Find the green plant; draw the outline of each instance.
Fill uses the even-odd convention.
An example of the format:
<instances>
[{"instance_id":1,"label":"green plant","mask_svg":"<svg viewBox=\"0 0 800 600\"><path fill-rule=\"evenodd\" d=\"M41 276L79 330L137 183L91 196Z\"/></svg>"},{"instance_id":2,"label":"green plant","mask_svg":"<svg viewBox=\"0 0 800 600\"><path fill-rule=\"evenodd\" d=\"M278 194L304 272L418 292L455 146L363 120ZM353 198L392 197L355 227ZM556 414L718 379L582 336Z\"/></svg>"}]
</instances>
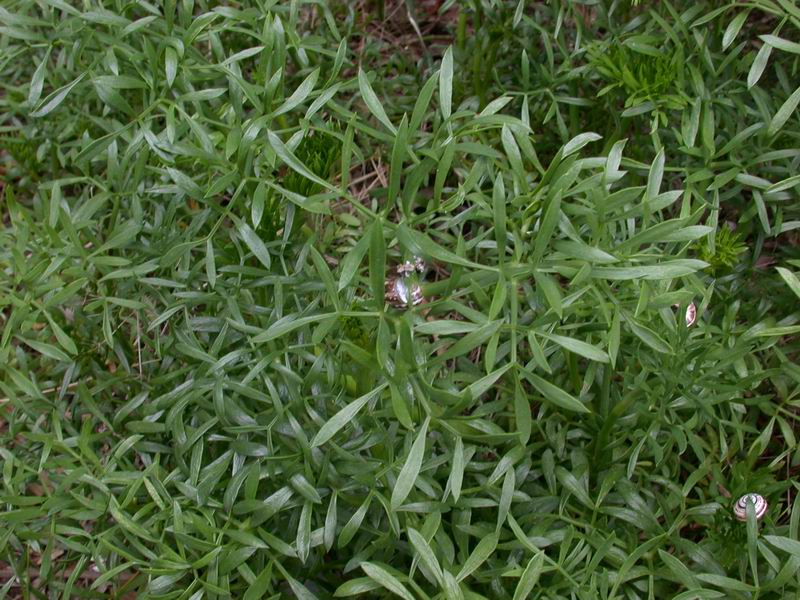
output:
<instances>
[{"instance_id":1,"label":"green plant","mask_svg":"<svg viewBox=\"0 0 800 600\"><path fill-rule=\"evenodd\" d=\"M634 109L646 103L664 110L679 110L686 107L688 100L682 92L681 87L684 77L684 60L683 51L657 48L652 43L658 43L657 39L638 36L621 43L617 42L611 45L596 45L588 47L587 54L589 63L608 83L599 91L598 97L618 89L624 100L624 109Z\"/></svg>"},{"instance_id":2,"label":"green plant","mask_svg":"<svg viewBox=\"0 0 800 600\"><path fill-rule=\"evenodd\" d=\"M713 244L708 242L710 238L705 238L699 245L698 249L700 258L709 264L712 270L730 269L738 264L740 255L747 250L747 246L741 242L740 236L728 227L724 225L714 233L713 240Z\"/></svg>"},{"instance_id":3,"label":"green plant","mask_svg":"<svg viewBox=\"0 0 800 600\"><path fill-rule=\"evenodd\" d=\"M477 2L442 4L435 26L422 20L426 6L379 5L386 18L403 13L425 53L401 53L353 3L116 3L15 0L0 7L2 138L27 142L2 154L3 188L0 210L0 552L0 597L285 598L369 597L374 598L790 598L800 590L797 412L799 395L796 252L788 236L797 224L797 118L783 108L792 101L793 46L767 38L780 49L753 78L763 24L737 5ZM385 281L402 261L418 255L430 266L419 282L426 301L402 310L385 302ZM737 496L751 490L765 495L771 507L760 524L730 518ZM783 21L769 27L796 25L792 9L755 4ZM699 318L688 326L682 312L693 302ZM779 269L760 268L773 255Z\"/></svg>"}]
</instances>

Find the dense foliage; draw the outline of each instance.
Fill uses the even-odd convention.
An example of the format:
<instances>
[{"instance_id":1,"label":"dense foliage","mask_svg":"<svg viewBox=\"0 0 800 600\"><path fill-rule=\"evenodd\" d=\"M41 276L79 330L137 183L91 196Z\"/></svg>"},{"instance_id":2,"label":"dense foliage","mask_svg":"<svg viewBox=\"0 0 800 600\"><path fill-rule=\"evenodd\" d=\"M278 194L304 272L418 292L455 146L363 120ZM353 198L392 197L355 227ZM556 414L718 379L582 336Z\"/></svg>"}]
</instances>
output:
<instances>
[{"instance_id":1,"label":"dense foliage","mask_svg":"<svg viewBox=\"0 0 800 600\"><path fill-rule=\"evenodd\" d=\"M492 598L791 598L800 593L798 320L800 202L800 10L793 0L756 0L751 3L480 0L467 2L169 1L9 0L0 5L0 215L0 597L282 598L382 597L465 599ZM398 266L419 256L426 263L418 277L424 302L397 308L384 296ZM770 505L764 520L735 521L731 505L750 490L764 495Z\"/></svg>"}]
</instances>

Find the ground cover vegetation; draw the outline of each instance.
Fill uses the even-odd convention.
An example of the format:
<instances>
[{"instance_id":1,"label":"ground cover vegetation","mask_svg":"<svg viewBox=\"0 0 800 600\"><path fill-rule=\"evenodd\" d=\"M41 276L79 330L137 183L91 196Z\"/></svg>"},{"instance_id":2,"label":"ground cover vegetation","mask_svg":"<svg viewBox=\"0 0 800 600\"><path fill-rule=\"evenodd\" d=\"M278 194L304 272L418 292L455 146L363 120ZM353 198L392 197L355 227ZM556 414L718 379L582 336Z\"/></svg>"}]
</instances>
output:
<instances>
[{"instance_id":1,"label":"ground cover vegetation","mask_svg":"<svg viewBox=\"0 0 800 600\"><path fill-rule=\"evenodd\" d=\"M0 598L296 598L521 599L795 598L800 592L800 501L798 495L800 192L800 9L793 0L715 1L284 1L6 0L0 7ZM419 257L419 303L385 298L398 267ZM760 521L752 504L740 523L731 508L744 492L759 492L770 506Z\"/></svg>"}]
</instances>

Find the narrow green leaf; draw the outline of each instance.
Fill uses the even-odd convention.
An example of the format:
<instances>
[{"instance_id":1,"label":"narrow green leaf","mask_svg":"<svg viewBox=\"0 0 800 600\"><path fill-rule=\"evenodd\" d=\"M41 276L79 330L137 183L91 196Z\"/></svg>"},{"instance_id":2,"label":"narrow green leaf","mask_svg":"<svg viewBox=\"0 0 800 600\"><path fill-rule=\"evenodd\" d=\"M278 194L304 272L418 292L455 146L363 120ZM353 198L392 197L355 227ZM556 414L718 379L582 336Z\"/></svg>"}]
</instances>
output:
<instances>
[{"instance_id":1,"label":"narrow green leaf","mask_svg":"<svg viewBox=\"0 0 800 600\"><path fill-rule=\"evenodd\" d=\"M497 268L492 267L473 262L443 247L432 240L426 235L418 231L410 229L402 223L397 229L397 234L398 238L404 246L415 254L426 255L434 258L443 262L484 270L497 271Z\"/></svg>"},{"instance_id":2,"label":"narrow green leaf","mask_svg":"<svg viewBox=\"0 0 800 600\"><path fill-rule=\"evenodd\" d=\"M462 437L457 437L451 460L451 469L447 484L453 499L457 502L460 496L465 465L465 452Z\"/></svg>"},{"instance_id":3,"label":"narrow green leaf","mask_svg":"<svg viewBox=\"0 0 800 600\"><path fill-rule=\"evenodd\" d=\"M800 298L800 279L798 279L796 275L787 269L782 267L776 267L778 272L786 283L795 294Z\"/></svg>"},{"instance_id":4,"label":"narrow green leaf","mask_svg":"<svg viewBox=\"0 0 800 600\"><path fill-rule=\"evenodd\" d=\"M780 50L796 54L800 54L800 43L790 41L774 35L768 34L764 35L759 35L760 39L767 44Z\"/></svg>"},{"instance_id":5,"label":"narrow green leaf","mask_svg":"<svg viewBox=\"0 0 800 600\"><path fill-rule=\"evenodd\" d=\"M525 169L522 160L520 150L514 137L508 125L504 124L501 131L501 143L511 166L512 171L516 177L518 184L525 193L529 188Z\"/></svg>"},{"instance_id":6,"label":"narrow green leaf","mask_svg":"<svg viewBox=\"0 0 800 600\"><path fill-rule=\"evenodd\" d=\"M50 196L49 209L48 224L52 229L57 225L61 208L62 197L60 184L57 180L53 185Z\"/></svg>"},{"instance_id":7,"label":"narrow green leaf","mask_svg":"<svg viewBox=\"0 0 800 600\"><path fill-rule=\"evenodd\" d=\"M341 310L339 297L334 280L327 263L325 259L319 251L314 246L310 246L309 252L320 280L324 283L327 295L326 300L332 303L337 311Z\"/></svg>"},{"instance_id":8,"label":"narrow green leaf","mask_svg":"<svg viewBox=\"0 0 800 600\"><path fill-rule=\"evenodd\" d=\"M193 179L181 171L172 167L168 167L166 170L179 189L192 198L196 200L202 200L204 195L201 189Z\"/></svg>"},{"instance_id":9,"label":"narrow green leaf","mask_svg":"<svg viewBox=\"0 0 800 600\"><path fill-rule=\"evenodd\" d=\"M396 511L403 503L413 488L421 468L424 456L429 418L426 418L413 444L399 475L391 495L391 508Z\"/></svg>"},{"instance_id":10,"label":"narrow green leaf","mask_svg":"<svg viewBox=\"0 0 800 600\"><path fill-rule=\"evenodd\" d=\"M558 191L554 197L549 202L540 221L539 227L535 234L534 243L534 251L530 261L537 266L541 261L545 251L556 228L558 222L561 204L561 191Z\"/></svg>"},{"instance_id":11,"label":"narrow green leaf","mask_svg":"<svg viewBox=\"0 0 800 600\"><path fill-rule=\"evenodd\" d=\"M259 182L253 195L251 209L251 221L254 228L258 229L261 222L265 207L267 191L266 185L262 182Z\"/></svg>"},{"instance_id":12,"label":"narrow green leaf","mask_svg":"<svg viewBox=\"0 0 800 600\"><path fill-rule=\"evenodd\" d=\"M711 573L701 573L696 575L698 580L721 588L727 590L742 592L752 592L756 589L753 586L736 579Z\"/></svg>"},{"instance_id":13,"label":"narrow green leaf","mask_svg":"<svg viewBox=\"0 0 800 600\"><path fill-rule=\"evenodd\" d=\"M314 504L321 504L321 498L316 488L310 483L306 477L299 473L297 473L290 478L290 482L296 491L302 496Z\"/></svg>"},{"instance_id":14,"label":"narrow green leaf","mask_svg":"<svg viewBox=\"0 0 800 600\"><path fill-rule=\"evenodd\" d=\"M765 191L766 194L774 194L800 185L800 175L795 175L770 185Z\"/></svg>"},{"instance_id":15,"label":"narrow green leaf","mask_svg":"<svg viewBox=\"0 0 800 600\"><path fill-rule=\"evenodd\" d=\"M334 593L334 597L351 598L354 596L371 592L381 588L381 584L374 580L368 577L363 577L350 580L340 585Z\"/></svg>"},{"instance_id":16,"label":"narrow green leaf","mask_svg":"<svg viewBox=\"0 0 800 600\"><path fill-rule=\"evenodd\" d=\"M495 234L495 238L497 242L497 249L500 262L505 262L507 229L506 226L506 199L505 188L502 175L498 175L495 179L493 189L493 195L492 199ZM504 126L503 132L508 131Z\"/></svg>"},{"instance_id":17,"label":"narrow green leaf","mask_svg":"<svg viewBox=\"0 0 800 600\"><path fill-rule=\"evenodd\" d=\"M286 573L286 577L292 591L298 600L318 600L317 596L310 591L307 587Z\"/></svg>"},{"instance_id":18,"label":"narrow green leaf","mask_svg":"<svg viewBox=\"0 0 800 600\"><path fill-rule=\"evenodd\" d=\"M346 425L351 422L357 413L369 402L377 396L387 387L388 383L384 383L376 388L353 401L339 411L324 424L311 442L311 447L321 446L331 439L334 435Z\"/></svg>"},{"instance_id":19,"label":"narrow green leaf","mask_svg":"<svg viewBox=\"0 0 800 600\"><path fill-rule=\"evenodd\" d=\"M768 543L777 548L800 558L800 541L781 536L771 535L764 535L764 537Z\"/></svg>"},{"instance_id":20,"label":"narrow green leaf","mask_svg":"<svg viewBox=\"0 0 800 600\"><path fill-rule=\"evenodd\" d=\"M40 104L38 108L30 113L30 117L41 117L45 116L57 108L64 100L74 87L78 85L86 75L85 71L71 82L48 95Z\"/></svg>"},{"instance_id":21,"label":"narrow green leaf","mask_svg":"<svg viewBox=\"0 0 800 600\"><path fill-rule=\"evenodd\" d=\"M651 201L658 196L663 177L665 162L665 153L663 147L658 153L652 163L649 171L646 192L646 197Z\"/></svg>"},{"instance_id":22,"label":"narrow green leaf","mask_svg":"<svg viewBox=\"0 0 800 600\"><path fill-rule=\"evenodd\" d=\"M694 259L675 259L652 265L628 267L593 267L592 276L599 279L616 280L640 279L653 280L659 280L672 279L689 275L707 267L708 263Z\"/></svg>"},{"instance_id":23,"label":"narrow green leaf","mask_svg":"<svg viewBox=\"0 0 800 600\"><path fill-rule=\"evenodd\" d=\"M423 565L431 572L441 585L443 577L441 568L433 550L423 535L413 528L408 528L408 536Z\"/></svg>"},{"instance_id":24,"label":"narrow green leaf","mask_svg":"<svg viewBox=\"0 0 800 600\"><path fill-rule=\"evenodd\" d=\"M41 398L43 397L40 391L32 381L19 371L9 365L5 365L5 369L12 381L17 387L21 391L32 398Z\"/></svg>"},{"instance_id":25,"label":"narrow green leaf","mask_svg":"<svg viewBox=\"0 0 800 600\"><path fill-rule=\"evenodd\" d=\"M382 221L379 217L373 223L370 228L369 235L370 244L369 249L369 264L371 289L375 306L378 310L382 310L384 306L384 292L386 277L386 249Z\"/></svg>"},{"instance_id":26,"label":"narrow green leaf","mask_svg":"<svg viewBox=\"0 0 800 600\"><path fill-rule=\"evenodd\" d=\"M659 549L658 554L661 559L680 582L690 590L697 590L700 586L691 570L679 559L671 554Z\"/></svg>"},{"instance_id":27,"label":"narrow green leaf","mask_svg":"<svg viewBox=\"0 0 800 600\"><path fill-rule=\"evenodd\" d=\"M499 329L503 323L499 320L490 322L476 330L469 333L447 349L444 353L436 357L436 361L444 361L461 356L469 352L475 348L487 342Z\"/></svg>"},{"instance_id":28,"label":"narrow green leaf","mask_svg":"<svg viewBox=\"0 0 800 600\"><path fill-rule=\"evenodd\" d=\"M396 129L387 115L383 107L373 89L365 73L359 67L358 76L358 84L361 95L370 111L392 134L396 135Z\"/></svg>"},{"instance_id":29,"label":"narrow green leaf","mask_svg":"<svg viewBox=\"0 0 800 600\"><path fill-rule=\"evenodd\" d=\"M339 549L346 547L358 531L366 515L372 500L372 495L368 495L367 497L355 513L351 517L340 532L337 545Z\"/></svg>"},{"instance_id":30,"label":"narrow green leaf","mask_svg":"<svg viewBox=\"0 0 800 600\"><path fill-rule=\"evenodd\" d=\"M408 145L408 120L406 115L404 114L397 131L391 154L389 179L388 200L390 204L397 204L399 194L402 171Z\"/></svg>"},{"instance_id":31,"label":"narrow green leaf","mask_svg":"<svg viewBox=\"0 0 800 600\"><path fill-rule=\"evenodd\" d=\"M533 557L528 563L519 581L514 593L513 600L523 600L527 599L531 592L532 592L538 581L542 571L544 560L544 555L541 551Z\"/></svg>"},{"instance_id":32,"label":"narrow green leaf","mask_svg":"<svg viewBox=\"0 0 800 600\"><path fill-rule=\"evenodd\" d=\"M723 35L722 46L723 50L727 49L733 42L739 33L750 12L745 10L738 13L731 21L728 25Z\"/></svg>"},{"instance_id":33,"label":"narrow green leaf","mask_svg":"<svg viewBox=\"0 0 800 600\"><path fill-rule=\"evenodd\" d=\"M566 349L587 359L605 363L610 361L608 354L602 350L588 343L573 338L552 334L547 334L542 332L540 335L556 343Z\"/></svg>"},{"instance_id":34,"label":"narrow green leaf","mask_svg":"<svg viewBox=\"0 0 800 600\"><path fill-rule=\"evenodd\" d=\"M235 53L226 59L222 64L227 65L255 56L261 52L264 48L264 46L257 46L248 48Z\"/></svg>"},{"instance_id":35,"label":"narrow green leaf","mask_svg":"<svg viewBox=\"0 0 800 600\"><path fill-rule=\"evenodd\" d=\"M449 119L451 113L452 107L453 73L453 58L452 45L445 52L439 73L439 91L440 107L444 120Z\"/></svg>"},{"instance_id":36,"label":"narrow green leaf","mask_svg":"<svg viewBox=\"0 0 800 600\"><path fill-rule=\"evenodd\" d=\"M238 230L240 235L247 246L253 254L268 271L271 267L271 258L268 250L258 235L243 221L238 221Z\"/></svg>"},{"instance_id":37,"label":"narrow green leaf","mask_svg":"<svg viewBox=\"0 0 800 600\"><path fill-rule=\"evenodd\" d=\"M331 99L335 96L342 87L342 82L333 85L318 96L309 107L304 116L305 120L310 120L321 109L326 106Z\"/></svg>"},{"instance_id":38,"label":"narrow green leaf","mask_svg":"<svg viewBox=\"0 0 800 600\"><path fill-rule=\"evenodd\" d=\"M274 323L265 331L255 336L252 340L255 343L264 343L283 336L299 328L312 323L318 323L326 319L338 317L338 313L328 313L326 314L309 315L298 319L296 315L288 315L280 319Z\"/></svg>"},{"instance_id":39,"label":"narrow green leaf","mask_svg":"<svg viewBox=\"0 0 800 600\"><path fill-rule=\"evenodd\" d=\"M47 71L47 65L49 60L51 49L48 47L47 51L36 69L31 79L27 101L29 106L34 106L40 99L43 87L45 75Z\"/></svg>"},{"instance_id":40,"label":"narrow green leaf","mask_svg":"<svg viewBox=\"0 0 800 600\"><path fill-rule=\"evenodd\" d=\"M330 552L333 546L335 539L336 529L338 518L337 503L338 497L338 493L334 490L331 494L328 507L326 514L323 531L323 541L326 551Z\"/></svg>"},{"instance_id":41,"label":"narrow green leaf","mask_svg":"<svg viewBox=\"0 0 800 600\"><path fill-rule=\"evenodd\" d=\"M555 473L558 480L576 499L589 508L594 510L595 506L585 489L574 475L561 466L556 466Z\"/></svg>"},{"instance_id":42,"label":"narrow green leaf","mask_svg":"<svg viewBox=\"0 0 800 600\"><path fill-rule=\"evenodd\" d=\"M665 354L672 354L673 351L669 344L654 331L636 322L632 319L628 319L628 324L636 336L652 349Z\"/></svg>"},{"instance_id":43,"label":"narrow green leaf","mask_svg":"<svg viewBox=\"0 0 800 600\"><path fill-rule=\"evenodd\" d=\"M583 403L557 386L530 372L525 369L520 370L528 380L542 395L546 400L561 408L580 413L589 413L590 411Z\"/></svg>"},{"instance_id":44,"label":"narrow green leaf","mask_svg":"<svg viewBox=\"0 0 800 600\"><path fill-rule=\"evenodd\" d=\"M566 255L567 257L574 258L591 263L600 264L609 264L619 262L617 258L611 254L597 247L591 246L582 242L571 240L560 240L553 244L556 250ZM620 245L615 249L619 249Z\"/></svg>"},{"instance_id":45,"label":"narrow green leaf","mask_svg":"<svg viewBox=\"0 0 800 600\"><path fill-rule=\"evenodd\" d=\"M464 595L458 583L455 578L450 572L445 570L443 573L443 589L445 593L446 600L464 600Z\"/></svg>"},{"instance_id":46,"label":"narrow green leaf","mask_svg":"<svg viewBox=\"0 0 800 600\"><path fill-rule=\"evenodd\" d=\"M112 497L109 502L108 509L111 515L118 524L124 529L135 536L150 542L157 542L156 538L146 529L127 516L120 508L116 500Z\"/></svg>"},{"instance_id":47,"label":"narrow green leaf","mask_svg":"<svg viewBox=\"0 0 800 600\"><path fill-rule=\"evenodd\" d=\"M502 376L505 373L515 365L508 363L483 377L469 385L465 390L464 395L470 398L477 399L492 388Z\"/></svg>"},{"instance_id":48,"label":"narrow green leaf","mask_svg":"<svg viewBox=\"0 0 800 600\"><path fill-rule=\"evenodd\" d=\"M30 340L19 336L15 337L37 352L48 358L61 362L65 362L67 363L71 361L70 357L60 349L50 344L34 340Z\"/></svg>"},{"instance_id":49,"label":"narrow green leaf","mask_svg":"<svg viewBox=\"0 0 800 600\"><path fill-rule=\"evenodd\" d=\"M165 71L167 86L171 88L177 73L177 63L178 59L177 54L174 48L168 47L165 51Z\"/></svg>"},{"instance_id":50,"label":"narrow green leaf","mask_svg":"<svg viewBox=\"0 0 800 600\"><path fill-rule=\"evenodd\" d=\"M608 336L608 353L612 366L616 364L620 343L620 324L621 320L620 313L617 309L614 314Z\"/></svg>"},{"instance_id":51,"label":"narrow green leaf","mask_svg":"<svg viewBox=\"0 0 800 600\"><path fill-rule=\"evenodd\" d=\"M267 587L272 579L273 573L272 563L270 562L263 568L259 574L253 581L248 588L243 597L243 600L259 600L267 593Z\"/></svg>"},{"instance_id":52,"label":"narrow green leaf","mask_svg":"<svg viewBox=\"0 0 800 600\"><path fill-rule=\"evenodd\" d=\"M515 388L514 402L515 410L515 418L517 430L520 436L520 442L523 446L527 445L530 438L532 427L532 420L530 403L521 386L517 381Z\"/></svg>"},{"instance_id":53,"label":"narrow green leaf","mask_svg":"<svg viewBox=\"0 0 800 600\"><path fill-rule=\"evenodd\" d=\"M319 67L309 74L293 93L271 114L275 117L289 112L295 108L305 100L313 90L319 77Z\"/></svg>"},{"instance_id":54,"label":"narrow green leaf","mask_svg":"<svg viewBox=\"0 0 800 600\"><path fill-rule=\"evenodd\" d=\"M431 99L438 80L437 74L433 74L426 82L421 89L414 106L409 124L409 132L417 132L430 106Z\"/></svg>"},{"instance_id":55,"label":"narrow green leaf","mask_svg":"<svg viewBox=\"0 0 800 600\"><path fill-rule=\"evenodd\" d=\"M480 325L463 321L445 320L434 320L421 323L415 327L415 332L428 335L455 335L472 332L480 328Z\"/></svg>"},{"instance_id":56,"label":"narrow green leaf","mask_svg":"<svg viewBox=\"0 0 800 600\"><path fill-rule=\"evenodd\" d=\"M383 567L373 563L365 561L360 564L363 571L373 580L389 591L405 600L415 600L413 596L403 584Z\"/></svg>"},{"instance_id":57,"label":"narrow green leaf","mask_svg":"<svg viewBox=\"0 0 800 600\"><path fill-rule=\"evenodd\" d=\"M471 574L481 566L494 551L498 542L498 537L496 533L490 533L481 539L465 562L458 574L456 576L456 580L460 582Z\"/></svg>"},{"instance_id":58,"label":"narrow green leaf","mask_svg":"<svg viewBox=\"0 0 800 600\"><path fill-rule=\"evenodd\" d=\"M543 294L550 307L560 319L563 315L563 309L560 289L554 278L547 273L536 271L534 277L537 287L541 289Z\"/></svg>"},{"instance_id":59,"label":"narrow green leaf","mask_svg":"<svg viewBox=\"0 0 800 600\"><path fill-rule=\"evenodd\" d=\"M296 537L296 545L298 557L302 563L306 562L309 556L311 539L311 521L313 505L310 501L306 501L303 505L300 515Z\"/></svg>"},{"instance_id":60,"label":"narrow green leaf","mask_svg":"<svg viewBox=\"0 0 800 600\"><path fill-rule=\"evenodd\" d=\"M78 352L77 347L72 339L53 319L47 312L43 312L47 320L59 345L70 354L74 355Z\"/></svg>"},{"instance_id":61,"label":"narrow green leaf","mask_svg":"<svg viewBox=\"0 0 800 600\"><path fill-rule=\"evenodd\" d=\"M371 235L365 235L360 238L356 244L347 254L341 262L340 273L337 291L341 291L349 285L356 273L370 245Z\"/></svg>"},{"instance_id":62,"label":"narrow green leaf","mask_svg":"<svg viewBox=\"0 0 800 600\"><path fill-rule=\"evenodd\" d=\"M768 135L776 135L783 127L792 115L795 114L797 108L800 103L800 85L783 104L772 118L767 131Z\"/></svg>"},{"instance_id":63,"label":"narrow green leaf","mask_svg":"<svg viewBox=\"0 0 800 600\"><path fill-rule=\"evenodd\" d=\"M747 87L749 89L756 85L760 79L768 63L772 48L773 47L766 43L761 46L749 70L747 80Z\"/></svg>"},{"instance_id":64,"label":"narrow green leaf","mask_svg":"<svg viewBox=\"0 0 800 600\"><path fill-rule=\"evenodd\" d=\"M509 466L506 470L501 491L500 500L498 506L498 514L497 529L498 535L508 515L513 498L513 493L516 487L516 475L513 467Z\"/></svg>"},{"instance_id":65,"label":"narrow green leaf","mask_svg":"<svg viewBox=\"0 0 800 600\"><path fill-rule=\"evenodd\" d=\"M565 144L561 150L561 156L564 158L578 151L591 142L596 141L602 138L602 136L593 132L588 132L586 133L581 133L573 138Z\"/></svg>"}]
</instances>

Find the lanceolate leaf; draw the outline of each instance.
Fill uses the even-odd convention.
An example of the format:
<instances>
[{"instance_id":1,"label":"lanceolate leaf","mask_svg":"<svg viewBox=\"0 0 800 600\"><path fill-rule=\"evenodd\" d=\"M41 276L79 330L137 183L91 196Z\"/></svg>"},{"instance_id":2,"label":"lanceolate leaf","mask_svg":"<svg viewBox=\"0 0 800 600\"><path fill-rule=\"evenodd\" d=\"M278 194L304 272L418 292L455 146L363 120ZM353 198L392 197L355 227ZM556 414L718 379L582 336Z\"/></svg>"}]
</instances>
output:
<instances>
[{"instance_id":1,"label":"lanceolate leaf","mask_svg":"<svg viewBox=\"0 0 800 600\"><path fill-rule=\"evenodd\" d=\"M441 582L443 577L440 565L433 550L426 539L419 532L411 527L408 531L409 539L423 564L433 573L437 580Z\"/></svg>"},{"instance_id":2,"label":"lanceolate leaf","mask_svg":"<svg viewBox=\"0 0 800 600\"><path fill-rule=\"evenodd\" d=\"M373 90L368 78L364 72L359 69L358 74L358 85L363 99L370 111L392 134L396 134L396 129L387 115L381 103Z\"/></svg>"},{"instance_id":3,"label":"lanceolate leaf","mask_svg":"<svg viewBox=\"0 0 800 600\"><path fill-rule=\"evenodd\" d=\"M568 337L559 335L541 333L542 336L553 341L564 348L588 359L600 362L609 362L609 357L605 352L594 346L583 341Z\"/></svg>"},{"instance_id":4,"label":"lanceolate leaf","mask_svg":"<svg viewBox=\"0 0 800 600\"><path fill-rule=\"evenodd\" d=\"M38 108L31 113L31 117L44 117L57 108L65 99L70 92L74 88L84 79L85 72L71 82L50 94L41 102Z\"/></svg>"},{"instance_id":5,"label":"lanceolate leaf","mask_svg":"<svg viewBox=\"0 0 800 600\"><path fill-rule=\"evenodd\" d=\"M353 401L343 408L329 419L316 434L311 442L312 447L320 446L329 440L340 430L347 425L351 423L356 414L369 402L376 397L386 388L387 384L384 383L375 389Z\"/></svg>"},{"instance_id":6,"label":"lanceolate leaf","mask_svg":"<svg viewBox=\"0 0 800 600\"><path fill-rule=\"evenodd\" d=\"M768 130L768 135L775 135L781 130L792 115L796 113L796 109L800 103L800 85L780 107L773 117L769 125Z\"/></svg>"},{"instance_id":7,"label":"lanceolate leaf","mask_svg":"<svg viewBox=\"0 0 800 600\"><path fill-rule=\"evenodd\" d=\"M242 238L255 257L262 263L265 268L270 269L271 265L271 260L269 252L263 242L253 230L244 222L239 222L239 231Z\"/></svg>"},{"instance_id":8,"label":"lanceolate leaf","mask_svg":"<svg viewBox=\"0 0 800 600\"><path fill-rule=\"evenodd\" d=\"M389 591L405 600L415 600L414 597L401 582L384 568L376 564L369 562L361 562L361 569L373 580Z\"/></svg>"},{"instance_id":9,"label":"lanceolate leaf","mask_svg":"<svg viewBox=\"0 0 800 600\"><path fill-rule=\"evenodd\" d=\"M442 115L445 120L449 118L452 108L452 96L454 72L452 47L449 47L445 52L439 74L439 92L440 104Z\"/></svg>"},{"instance_id":10,"label":"lanceolate leaf","mask_svg":"<svg viewBox=\"0 0 800 600\"><path fill-rule=\"evenodd\" d=\"M793 292L800 298L800 279L793 273L787 269L782 267L777 267L777 271L778 271L782 278Z\"/></svg>"},{"instance_id":11,"label":"lanceolate leaf","mask_svg":"<svg viewBox=\"0 0 800 600\"><path fill-rule=\"evenodd\" d=\"M277 116L288 112L300 104L306 99L313 89L319 77L319 69L315 69L298 87L273 113L272 116Z\"/></svg>"},{"instance_id":12,"label":"lanceolate leaf","mask_svg":"<svg viewBox=\"0 0 800 600\"><path fill-rule=\"evenodd\" d=\"M456 580L460 581L466 578L479 568L489 557L494 551L498 542L498 536L494 533L490 533L481 539L477 544L456 576Z\"/></svg>"},{"instance_id":13,"label":"lanceolate leaf","mask_svg":"<svg viewBox=\"0 0 800 600\"><path fill-rule=\"evenodd\" d=\"M547 401L560 408L570 411L581 413L586 413L590 412L588 408L576 398L560 388L535 374L523 369L522 372L526 378L543 397Z\"/></svg>"},{"instance_id":14,"label":"lanceolate leaf","mask_svg":"<svg viewBox=\"0 0 800 600\"><path fill-rule=\"evenodd\" d=\"M411 449L399 474L391 498L391 506L393 510L396 510L402 505L406 498L413 488L419 473L425 453L427 431L430 419L426 419L423 423L411 447Z\"/></svg>"}]
</instances>

